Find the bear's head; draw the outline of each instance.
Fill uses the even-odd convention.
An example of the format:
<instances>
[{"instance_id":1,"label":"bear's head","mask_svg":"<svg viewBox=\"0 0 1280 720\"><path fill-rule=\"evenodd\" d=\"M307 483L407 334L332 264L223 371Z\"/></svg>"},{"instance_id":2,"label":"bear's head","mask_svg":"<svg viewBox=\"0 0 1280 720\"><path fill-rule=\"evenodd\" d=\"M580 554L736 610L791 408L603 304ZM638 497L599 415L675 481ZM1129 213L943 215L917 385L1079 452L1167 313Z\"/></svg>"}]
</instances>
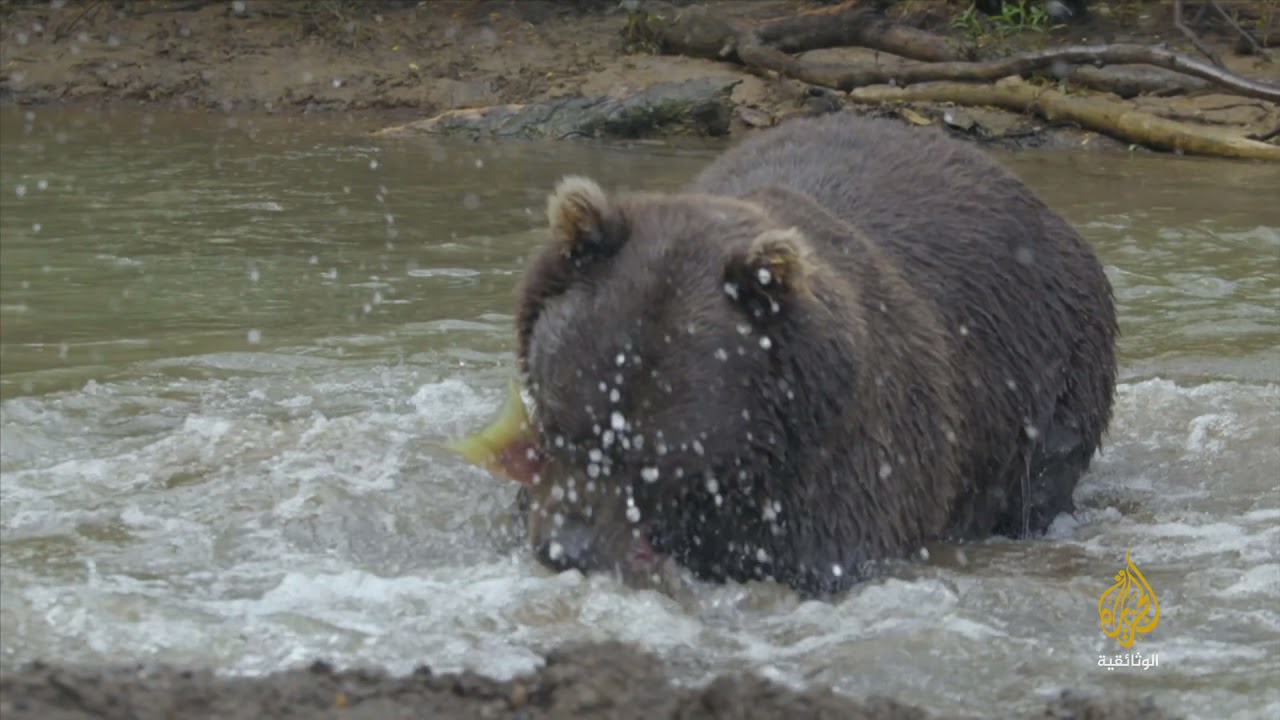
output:
<instances>
[{"instance_id":1,"label":"bear's head","mask_svg":"<svg viewBox=\"0 0 1280 720\"><path fill-rule=\"evenodd\" d=\"M518 355L534 409L523 443L505 437L507 473L525 482L528 539L541 561L552 568L614 571L629 579L645 578L664 555L708 579L771 577L775 556L786 551L791 508L803 505L803 489L785 481L801 447L811 446L840 409L825 375L840 376L822 357L843 355L828 335L837 324L820 296L831 290L804 234L774 221L761 205L731 197L688 194L610 195L589 178L562 179L549 201L550 241L534 256L519 291L517 326Z\"/></svg>"}]
</instances>

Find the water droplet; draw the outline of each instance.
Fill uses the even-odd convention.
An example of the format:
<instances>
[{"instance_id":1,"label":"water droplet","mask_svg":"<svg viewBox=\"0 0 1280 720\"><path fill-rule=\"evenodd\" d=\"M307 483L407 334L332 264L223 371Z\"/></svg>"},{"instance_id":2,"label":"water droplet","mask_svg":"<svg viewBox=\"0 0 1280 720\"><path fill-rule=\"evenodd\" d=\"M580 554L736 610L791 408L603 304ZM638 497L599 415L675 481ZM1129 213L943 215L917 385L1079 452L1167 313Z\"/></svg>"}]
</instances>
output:
<instances>
[{"instance_id":1,"label":"water droplet","mask_svg":"<svg viewBox=\"0 0 1280 720\"><path fill-rule=\"evenodd\" d=\"M563 500L565 493L564 486L557 484L551 488L551 495L553 499L558 502Z\"/></svg>"},{"instance_id":2,"label":"water droplet","mask_svg":"<svg viewBox=\"0 0 1280 720\"><path fill-rule=\"evenodd\" d=\"M28 189L26 185L22 183L18 183L15 187L15 193L17 197L24 197L26 194Z\"/></svg>"},{"instance_id":3,"label":"water droplet","mask_svg":"<svg viewBox=\"0 0 1280 720\"><path fill-rule=\"evenodd\" d=\"M660 476L660 470L656 467L644 467L641 471L641 476L644 481L648 483L656 482Z\"/></svg>"},{"instance_id":4,"label":"water droplet","mask_svg":"<svg viewBox=\"0 0 1280 720\"><path fill-rule=\"evenodd\" d=\"M724 348L717 348L714 353L715 358L721 361L726 361L728 357L728 353L726 352Z\"/></svg>"},{"instance_id":5,"label":"water droplet","mask_svg":"<svg viewBox=\"0 0 1280 720\"><path fill-rule=\"evenodd\" d=\"M612 428L616 431L622 431L625 427L625 417L619 412L615 411L611 413L610 422Z\"/></svg>"},{"instance_id":6,"label":"water droplet","mask_svg":"<svg viewBox=\"0 0 1280 720\"><path fill-rule=\"evenodd\" d=\"M879 467L878 474L880 479L887 479L892 473L892 466L886 462L882 462Z\"/></svg>"},{"instance_id":7,"label":"water droplet","mask_svg":"<svg viewBox=\"0 0 1280 720\"><path fill-rule=\"evenodd\" d=\"M616 403L620 400L620 391L616 388L611 389L609 394L609 398L611 402Z\"/></svg>"},{"instance_id":8,"label":"water droplet","mask_svg":"<svg viewBox=\"0 0 1280 720\"><path fill-rule=\"evenodd\" d=\"M759 340L760 347L765 350L769 350L772 346L772 342L770 338L766 336L761 336Z\"/></svg>"},{"instance_id":9,"label":"water droplet","mask_svg":"<svg viewBox=\"0 0 1280 720\"><path fill-rule=\"evenodd\" d=\"M760 268L757 272L757 279L762 286L768 286L772 281L772 275L769 269L765 268Z\"/></svg>"},{"instance_id":10,"label":"water droplet","mask_svg":"<svg viewBox=\"0 0 1280 720\"><path fill-rule=\"evenodd\" d=\"M724 283L724 291L731 299L738 300L738 287L735 283L729 282Z\"/></svg>"},{"instance_id":11,"label":"water droplet","mask_svg":"<svg viewBox=\"0 0 1280 720\"><path fill-rule=\"evenodd\" d=\"M557 541L552 541L548 547L548 556L553 561L559 560L563 555L563 546Z\"/></svg>"},{"instance_id":12,"label":"water droplet","mask_svg":"<svg viewBox=\"0 0 1280 720\"><path fill-rule=\"evenodd\" d=\"M261 334L260 330L256 329L250 329L247 333L247 342L251 344L256 344L260 343L261 339Z\"/></svg>"},{"instance_id":13,"label":"water droplet","mask_svg":"<svg viewBox=\"0 0 1280 720\"><path fill-rule=\"evenodd\" d=\"M831 568L832 574L836 577L841 577L843 574L843 567L839 564L833 564Z\"/></svg>"}]
</instances>

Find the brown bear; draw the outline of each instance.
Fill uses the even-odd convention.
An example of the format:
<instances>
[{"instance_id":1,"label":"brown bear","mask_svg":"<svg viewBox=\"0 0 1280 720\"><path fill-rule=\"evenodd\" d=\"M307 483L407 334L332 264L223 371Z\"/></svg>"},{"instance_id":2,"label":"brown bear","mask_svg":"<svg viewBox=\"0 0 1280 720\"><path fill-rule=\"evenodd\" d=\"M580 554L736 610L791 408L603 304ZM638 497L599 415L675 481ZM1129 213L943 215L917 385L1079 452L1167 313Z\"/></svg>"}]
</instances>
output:
<instances>
[{"instance_id":1,"label":"brown bear","mask_svg":"<svg viewBox=\"0 0 1280 720\"><path fill-rule=\"evenodd\" d=\"M726 151L679 193L610 194L588 178L566 177L549 200L550 241L532 260L519 292L516 326L519 358L533 408L527 431L489 438L499 466L525 483L528 539L542 562L556 569L611 570L638 579L667 557L710 581L772 579L812 596L843 590L885 561L907 557L928 542L1036 534L1065 510L1109 423L1115 380L1116 319L1111 288L1099 261L1079 234L1018 178L978 150L933 132L839 114L785 122Z\"/></svg>"}]
</instances>

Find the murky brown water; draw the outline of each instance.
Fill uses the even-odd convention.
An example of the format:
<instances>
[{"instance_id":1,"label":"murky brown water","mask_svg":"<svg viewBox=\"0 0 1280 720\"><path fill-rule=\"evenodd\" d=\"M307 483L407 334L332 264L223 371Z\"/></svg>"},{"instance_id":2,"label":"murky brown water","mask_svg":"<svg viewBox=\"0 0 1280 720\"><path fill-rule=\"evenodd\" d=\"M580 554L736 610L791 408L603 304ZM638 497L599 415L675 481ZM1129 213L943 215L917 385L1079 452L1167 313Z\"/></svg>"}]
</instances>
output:
<instances>
[{"instance_id":1,"label":"murky brown water","mask_svg":"<svg viewBox=\"0 0 1280 720\"><path fill-rule=\"evenodd\" d=\"M530 668L540 652L567 640L613 637L633 641L665 656L691 683L728 668L749 668L792 684L823 683L856 695L891 694L937 709L980 712L1037 705L1036 696L1066 686L1145 692L1195 718L1263 718L1280 712L1280 390L1280 168L1167 157L1025 154L1008 160L1094 241L1116 286L1122 314L1123 373L1114 428L1103 456L1077 493L1081 510L1039 543L989 542L934 557L897 577L868 583L835 602L805 602L769 587L703 587L684 599L627 590L609 579L554 576L493 539L496 518L514 490L442 451L440 441L488 419L512 370L511 293L524 256L540 238L545 193L563 172L588 173L613 186L674 187L696 172L713 149L373 140L346 122L5 110L0 120L0 660L167 661L254 674L322 657L404 671L421 662L506 676ZM1122 567L1127 548L1160 600L1160 624L1136 647L1159 666L1104 670L1096 658L1126 652L1099 629L1097 602Z\"/></svg>"}]
</instances>

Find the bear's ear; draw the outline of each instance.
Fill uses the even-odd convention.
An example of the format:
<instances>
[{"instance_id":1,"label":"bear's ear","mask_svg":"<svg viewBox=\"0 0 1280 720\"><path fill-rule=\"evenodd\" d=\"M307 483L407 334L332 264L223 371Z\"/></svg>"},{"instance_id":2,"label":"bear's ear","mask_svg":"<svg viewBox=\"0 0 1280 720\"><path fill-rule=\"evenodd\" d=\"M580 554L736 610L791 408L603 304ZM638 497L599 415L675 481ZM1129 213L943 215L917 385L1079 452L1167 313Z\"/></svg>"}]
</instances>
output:
<instances>
[{"instance_id":1,"label":"bear's ear","mask_svg":"<svg viewBox=\"0 0 1280 720\"><path fill-rule=\"evenodd\" d=\"M746 248L735 253L729 259L725 268L724 289L729 298L748 312L754 321L763 321L782 312L790 301L809 292L808 280L812 269L810 245L803 234L796 228L768 230L755 237Z\"/></svg>"},{"instance_id":2,"label":"bear's ear","mask_svg":"<svg viewBox=\"0 0 1280 720\"><path fill-rule=\"evenodd\" d=\"M567 176L560 181L548 202L548 219L553 239L564 258L577 260L586 257L611 254L622 241L624 231L619 214L601 187L593 179L577 176Z\"/></svg>"}]
</instances>

